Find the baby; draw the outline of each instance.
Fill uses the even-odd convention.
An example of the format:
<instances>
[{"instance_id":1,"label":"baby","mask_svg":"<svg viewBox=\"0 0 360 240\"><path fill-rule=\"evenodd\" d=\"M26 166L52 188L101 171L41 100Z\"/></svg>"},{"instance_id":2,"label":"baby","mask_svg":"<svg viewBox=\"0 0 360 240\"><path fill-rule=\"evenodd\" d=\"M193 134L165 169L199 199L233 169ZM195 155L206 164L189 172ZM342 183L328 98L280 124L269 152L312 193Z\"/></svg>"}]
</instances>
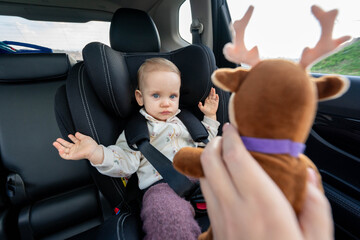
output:
<instances>
[{"instance_id":1,"label":"baby","mask_svg":"<svg viewBox=\"0 0 360 240\"><path fill-rule=\"evenodd\" d=\"M143 155L138 151L132 150L127 144L124 131L119 137L115 145L105 147L96 143L92 138L78 132L74 135L70 134L69 137L73 144L59 137L53 144L63 159L72 160L88 159L92 165L101 173L113 177L129 177L134 173L138 175L140 189L145 191L142 203L141 217L143 222L143 228L146 235L144 239L196 239L201 232L200 228L194 218L194 210L190 203L176 194L167 183L161 181L162 177ZM146 60L140 67L138 71L138 88L135 92L136 101L141 106L140 113L145 117L149 131L151 144L171 161L178 150L186 146L197 147L199 143L194 142L186 128L176 115L180 112L179 107L180 88L181 84L180 71L172 62L163 58L152 58ZM198 107L204 114L203 124L209 133L209 140L217 135L219 124L216 120L219 98L213 87L203 105L200 101Z\"/></svg>"}]
</instances>

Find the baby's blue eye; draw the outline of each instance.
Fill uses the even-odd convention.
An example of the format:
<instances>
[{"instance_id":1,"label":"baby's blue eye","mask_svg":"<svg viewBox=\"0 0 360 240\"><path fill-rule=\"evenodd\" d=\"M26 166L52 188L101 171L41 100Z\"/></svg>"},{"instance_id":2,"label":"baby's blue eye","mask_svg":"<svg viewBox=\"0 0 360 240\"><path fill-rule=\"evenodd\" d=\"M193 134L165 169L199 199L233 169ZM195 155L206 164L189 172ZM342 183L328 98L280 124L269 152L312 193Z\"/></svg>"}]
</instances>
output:
<instances>
[{"instance_id":1,"label":"baby's blue eye","mask_svg":"<svg viewBox=\"0 0 360 240\"><path fill-rule=\"evenodd\" d=\"M176 97L176 95L172 95L171 94L170 99L175 99Z\"/></svg>"},{"instance_id":2,"label":"baby's blue eye","mask_svg":"<svg viewBox=\"0 0 360 240\"><path fill-rule=\"evenodd\" d=\"M159 94L153 94L152 96L155 98L159 98Z\"/></svg>"}]
</instances>

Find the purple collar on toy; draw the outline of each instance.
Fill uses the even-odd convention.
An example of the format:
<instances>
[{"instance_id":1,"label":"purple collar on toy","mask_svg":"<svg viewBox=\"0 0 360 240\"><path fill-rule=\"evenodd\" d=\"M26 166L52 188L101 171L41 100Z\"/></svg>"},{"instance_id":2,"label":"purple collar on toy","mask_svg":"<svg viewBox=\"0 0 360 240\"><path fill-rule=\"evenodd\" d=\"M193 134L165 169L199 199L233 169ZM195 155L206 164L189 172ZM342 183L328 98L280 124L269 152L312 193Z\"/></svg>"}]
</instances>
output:
<instances>
[{"instance_id":1,"label":"purple collar on toy","mask_svg":"<svg viewBox=\"0 0 360 240\"><path fill-rule=\"evenodd\" d=\"M268 154L288 154L294 157L298 157L299 154L303 152L305 148L305 144L291 141L292 140L284 139L268 139L249 137L241 137L242 140L244 144L248 151L252 151L257 152Z\"/></svg>"}]
</instances>

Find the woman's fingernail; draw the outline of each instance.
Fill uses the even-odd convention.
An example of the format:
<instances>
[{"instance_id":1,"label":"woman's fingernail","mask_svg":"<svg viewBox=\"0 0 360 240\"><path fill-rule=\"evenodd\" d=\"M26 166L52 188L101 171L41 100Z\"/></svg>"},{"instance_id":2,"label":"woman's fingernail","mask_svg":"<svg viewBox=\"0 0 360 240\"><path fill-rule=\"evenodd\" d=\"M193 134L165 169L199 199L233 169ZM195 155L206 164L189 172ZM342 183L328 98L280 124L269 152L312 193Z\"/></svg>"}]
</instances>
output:
<instances>
[{"instance_id":1,"label":"woman's fingernail","mask_svg":"<svg viewBox=\"0 0 360 240\"><path fill-rule=\"evenodd\" d=\"M227 123L224 124L222 129L223 129L224 132L230 125L231 124L227 122Z\"/></svg>"},{"instance_id":2,"label":"woman's fingernail","mask_svg":"<svg viewBox=\"0 0 360 240\"><path fill-rule=\"evenodd\" d=\"M318 182L317 177L317 176L314 170L315 169L309 168L307 169L308 173L308 181L312 183L313 185L317 186L317 180Z\"/></svg>"}]
</instances>

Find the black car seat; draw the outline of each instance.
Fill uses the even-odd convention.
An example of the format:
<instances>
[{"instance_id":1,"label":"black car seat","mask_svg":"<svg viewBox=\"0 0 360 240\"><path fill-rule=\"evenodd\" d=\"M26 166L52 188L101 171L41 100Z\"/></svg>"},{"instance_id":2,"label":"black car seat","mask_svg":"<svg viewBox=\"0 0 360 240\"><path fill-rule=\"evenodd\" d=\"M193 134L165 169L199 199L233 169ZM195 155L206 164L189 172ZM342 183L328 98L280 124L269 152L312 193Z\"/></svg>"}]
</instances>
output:
<instances>
[{"instance_id":1,"label":"black car seat","mask_svg":"<svg viewBox=\"0 0 360 240\"><path fill-rule=\"evenodd\" d=\"M59 89L56 96L56 108L57 118L62 135L66 138L69 133L73 134L77 131L90 136L97 142L106 146L114 144L132 114L140 110L133 95L137 84L137 71L139 67L146 59L154 57L164 57L173 62L181 72L182 82L180 102L180 108L190 110L197 118L202 119L202 112L197 108L197 103L204 100L213 86L210 79L212 72L216 69L215 60L210 49L202 45L192 45L170 52L161 53L159 35L152 19L144 11L123 8L116 11L111 22L110 33L110 47L98 42L88 44L83 50L84 61L77 64L72 68L65 87ZM121 210L117 219L122 219L122 225L137 215L136 205L141 195L138 190L136 176L132 176L129 180L104 176L97 172L96 168L90 167L94 178L99 188L112 207ZM217 89L220 99L219 108L217 116L219 122L224 123L228 120L227 109L229 94ZM122 226L122 234L127 231L126 226Z\"/></svg>"},{"instance_id":2,"label":"black car seat","mask_svg":"<svg viewBox=\"0 0 360 240\"><path fill-rule=\"evenodd\" d=\"M70 68L74 64L67 55L60 54L12 54L0 55L0 188L0 239L65 239L98 225L104 221L98 191L92 179L87 166L85 162L65 161L60 158L52 143L60 134L55 118L54 109L54 96L59 86L64 84Z\"/></svg>"}]
</instances>

